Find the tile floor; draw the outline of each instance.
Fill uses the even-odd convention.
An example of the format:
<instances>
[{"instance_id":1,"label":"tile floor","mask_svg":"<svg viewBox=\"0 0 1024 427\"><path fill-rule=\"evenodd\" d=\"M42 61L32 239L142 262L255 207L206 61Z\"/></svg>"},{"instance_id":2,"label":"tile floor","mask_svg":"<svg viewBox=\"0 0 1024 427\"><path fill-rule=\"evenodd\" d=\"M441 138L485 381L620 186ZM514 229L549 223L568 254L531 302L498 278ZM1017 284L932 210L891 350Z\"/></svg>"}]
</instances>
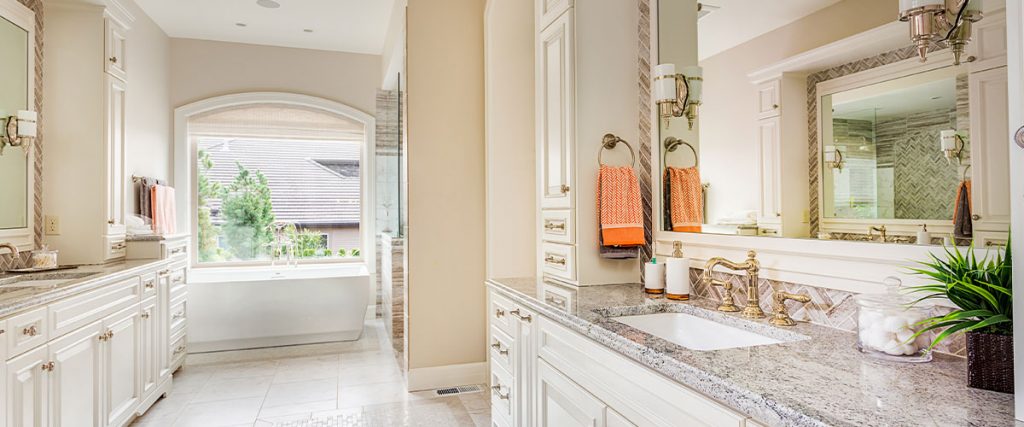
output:
<instances>
[{"instance_id":1,"label":"tile floor","mask_svg":"<svg viewBox=\"0 0 1024 427\"><path fill-rule=\"evenodd\" d=\"M489 396L486 391L438 398L427 392L407 393L404 376L397 363L381 321L377 319L367 322L365 334L359 341L189 355L185 366L174 375L173 390L133 423L134 427L165 426L198 426L207 427L228 426L283 427L360 426L456 426L479 427L490 425Z\"/></svg>"}]
</instances>

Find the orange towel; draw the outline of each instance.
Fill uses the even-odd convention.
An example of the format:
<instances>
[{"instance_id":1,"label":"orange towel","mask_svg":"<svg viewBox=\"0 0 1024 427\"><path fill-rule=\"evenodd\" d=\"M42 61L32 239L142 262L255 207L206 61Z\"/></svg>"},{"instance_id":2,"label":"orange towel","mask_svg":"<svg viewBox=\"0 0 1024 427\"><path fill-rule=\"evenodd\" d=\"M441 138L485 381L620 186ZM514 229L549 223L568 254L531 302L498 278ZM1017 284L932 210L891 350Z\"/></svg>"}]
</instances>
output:
<instances>
[{"instance_id":1,"label":"orange towel","mask_svg":"<svg viewBox=\"0 0 1024 427\"><path fill-rule=\"evenodd\" d=\"M638 179L632 167L617 167L601 165L599 175L598 192L597 199L601 234L604 246L639 246L645 243L640 190Z\"/></svg>"},{"instance_id":2,"label":"orange towel","mask_svg":"<svg viewBox=\"0 0 1024 427\"><path fill-rule=\"evenodd\" d=\"M151 205L153 220L152 224L154 232L159 235L167 235L176 233L176 216L175 193L174 188L161 185L154 185L151 189Z\"/></svg>"},{"instance_id":3,"label":"orange towel","mask_svg":"<svg viewBox=\"0 0 1024 427\"><path fill-rule=\"evenodd\" d=\"M665 173L666 186L669 190L669 200L671 227L673 231L682 232L701 232L703 221L703 194L699 171L696 167L687 168L667 167Z\"/></svg>"}]
</instances>

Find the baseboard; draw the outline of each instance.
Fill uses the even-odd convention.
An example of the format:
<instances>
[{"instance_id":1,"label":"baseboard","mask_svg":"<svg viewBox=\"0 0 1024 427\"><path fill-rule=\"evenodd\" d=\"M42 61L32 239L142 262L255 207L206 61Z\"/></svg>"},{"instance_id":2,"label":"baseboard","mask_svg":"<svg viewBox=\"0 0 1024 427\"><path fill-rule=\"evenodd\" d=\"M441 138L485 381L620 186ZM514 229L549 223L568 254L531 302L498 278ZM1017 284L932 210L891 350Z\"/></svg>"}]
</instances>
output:
<instances>
[{"instance_id":1,"label":"baseboard","mask_svg":"<svg viewBox=\"0 0 1024 427\"><path fill-rule=\"evenodd\" d=\"M276 337L266 337L200 342L189 341L189 353L199 353L262 348L284 346L358 340L362 334L363 330L348 331L314 334L296 335Z\"/></svg>"},{"instance_id":2,"label":"baseboard","mask_svg":"<svg viewBox=\"0 0 1024 427\"><path fill-rule=\"evenodd\" d=\"M488 363L484 362L471 363L409 369L407 375L409 391L418 391L449 387L472 384L486 383Z\"/></svg>"}]
</instances>

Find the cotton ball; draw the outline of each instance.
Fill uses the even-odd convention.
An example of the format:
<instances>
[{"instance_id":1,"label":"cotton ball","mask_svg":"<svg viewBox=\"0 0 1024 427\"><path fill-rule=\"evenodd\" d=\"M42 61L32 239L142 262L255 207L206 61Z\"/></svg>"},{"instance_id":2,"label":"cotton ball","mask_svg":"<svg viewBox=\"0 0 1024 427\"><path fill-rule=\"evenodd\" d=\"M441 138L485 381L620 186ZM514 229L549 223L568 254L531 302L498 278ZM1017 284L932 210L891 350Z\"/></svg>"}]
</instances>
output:
<instances>
[{"instance_id":1,"label":"cotton ball","mask_svg":"<svg viewBox=\"0 0 1024 427\"><path fill-rule=\"evenodd\" d=\"M930 341L926 335L928 334L922 334L916 338L915 343L919 348L925 348L930 345Z\"/></svg>"},{"instance_id":2,"label":"cotton ball","mask_svg":"<svg viewBox=\"0 0 1024 427\"><path fill-rule=\"evenodd\" d=\"M882 351L887 354L894 355L902 355L903 353L902 345L893 339L888 341L883 347L882 345Z\"/></svg>"},{"instance_id":3,"label":"cotton ball","mask_svg":"<svg viewBox=\"0 0 1024 427\"><path fill-rule=\"evenodd\" d=\"M887 331L895 333L902 329L906 328L908 326L907 319L902 316L895 315L897 316L890 316L886 317L883 321L883 328Z\"/></svg>"},{"instance_id":4,"label":"cotton ball","mask_svg":"<svg viewBox=\"0 0 1024 427\"><path fill-rule=\"evenodd\" d=\"M925 316L921 313L917 311L912 310L906 312L903 316L907 322L908 326L913 327L925 319Z\"/></svg>"},{"instance_id":5,"label":"cotton ball","mask_svg":"<svg viewBox=\"0 0 1024 427\"><path fill-rule=\"evenodd\" d=\"M903 355L913 355L919 351L917 350L919 350L917 346L913 344L905 344L901 346L900 346Z\"/></svg>"},{"instance_id":6,"label":"cotton ball","mask_svg":"<svg viewBox=\"0 0 1024 427\"><path fill-rule=\"evenodd\" d=\"M865 329L882 321L882 314L875 312L862 310L859 315L858 323L861 329Z\"/></svg>"},{"instance_id":7,"label":"cotton ball","mask_svg":"<svg viewBox=\"0 0 1024 427\"><path fill-rule=\"evenodd\" d=\"M914 331L908 328L904 328L896 332L896 339L901 343L909 343L913 337Z\"/></svg>"}]
</instances>

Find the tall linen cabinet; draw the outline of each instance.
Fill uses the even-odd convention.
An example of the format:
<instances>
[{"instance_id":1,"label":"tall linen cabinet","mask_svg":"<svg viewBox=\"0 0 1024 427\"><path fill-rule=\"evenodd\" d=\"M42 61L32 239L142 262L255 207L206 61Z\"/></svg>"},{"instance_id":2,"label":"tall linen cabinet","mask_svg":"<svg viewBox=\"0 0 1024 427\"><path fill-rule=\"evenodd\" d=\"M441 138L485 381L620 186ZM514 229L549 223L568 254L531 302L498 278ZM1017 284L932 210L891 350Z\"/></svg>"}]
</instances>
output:
<instances>
[{"instance_id":1,"label":"tall linen cabinet","mask_svg":"<svg viewBox=\"0 0 1024 427\"><path fill-rule=\"evenodd\" d=\"M101 5L53 0L46 2L44 15L46 56L44 71L46 78L42 119L45 139L43 207L45 215L58 217L62 225L59 233L46 233L45 242L60 251L61 262L68 264L98 264L125 258L127 245L125 241L128 179L125 174L126 95L128 88L129 59L126 55L127 37L133 18L123 6L113 0L107 0Z\"/></svg>"},{"instance_id":2,"label":"tall linen cabinet","mask_svg":"<svg viewBox=\"0 0 1024 427\"><path fill-rule=\"evenodd\" d=\"M599 221L596 203L597 183L602 136L610 132L629 142L633 149L639 148L638 33L639 12L636 3L613 0L598 0L576 3L572 0L535 0L536 102L536 130L538 185L538 276L578 286L637 282L639 278L639 260L612 260L600 258L599 249ZM629 147L621 143L613 150L608 150L603 157L608 164L628 165L637 152L628 153Z\"/></svg>"}]
</instances>

